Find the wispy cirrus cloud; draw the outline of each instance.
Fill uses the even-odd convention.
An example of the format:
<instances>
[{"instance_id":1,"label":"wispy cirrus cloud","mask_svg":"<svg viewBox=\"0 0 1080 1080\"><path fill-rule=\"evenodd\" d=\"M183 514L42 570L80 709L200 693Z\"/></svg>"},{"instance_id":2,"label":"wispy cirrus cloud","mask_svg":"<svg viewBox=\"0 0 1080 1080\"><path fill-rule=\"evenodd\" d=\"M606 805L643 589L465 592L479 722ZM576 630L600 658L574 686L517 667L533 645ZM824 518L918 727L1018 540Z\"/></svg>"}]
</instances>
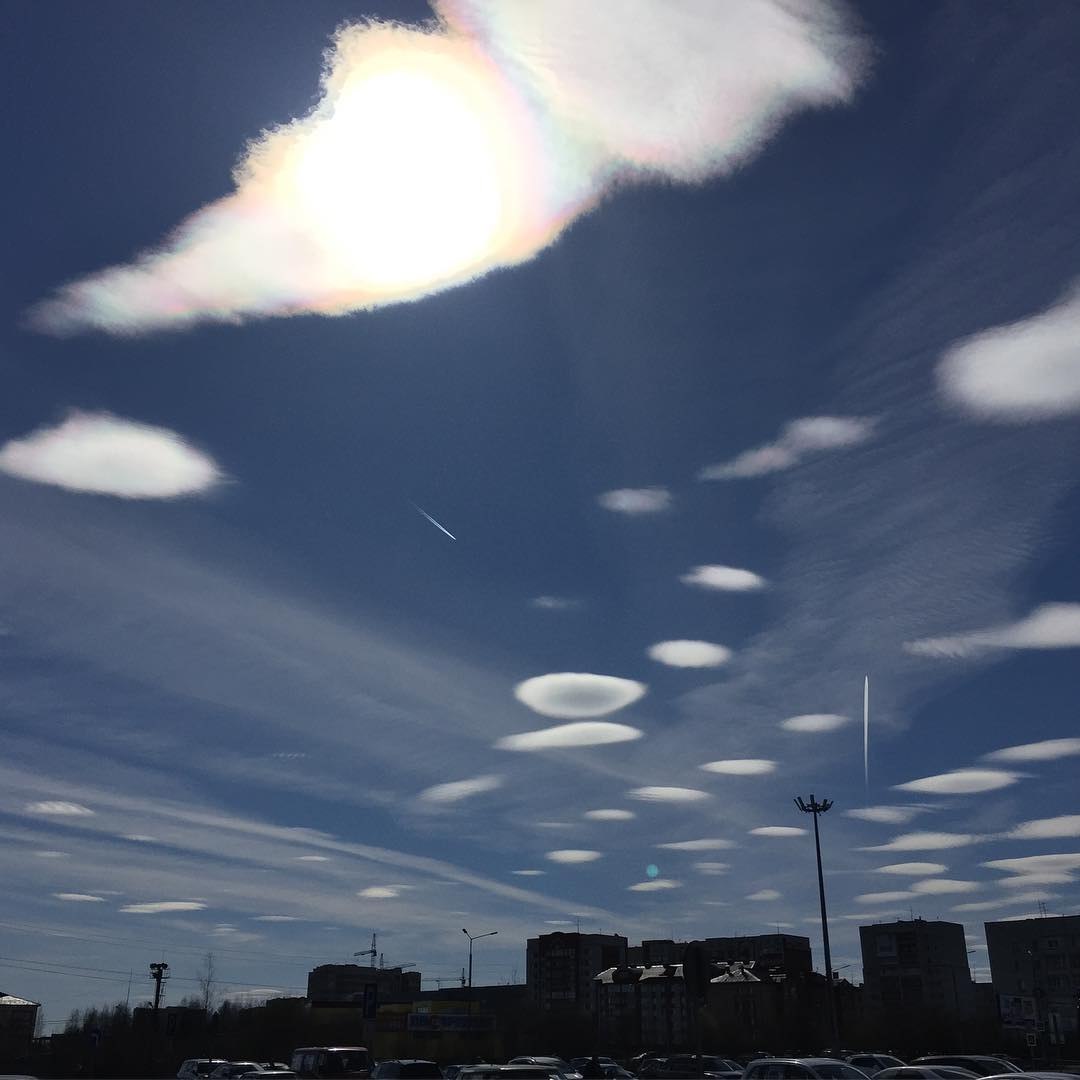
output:
<instances>
[{"instance_id":1,"label":"wispy cirrus cloud","mask_svg":"<svg viewBox=\"0 0 1080 1080\"><path fill-rule=\"evenodd\" d=\"M928 895L945 895L977 891L982 886L978 882L954 879L936 878L931 878L914 882L910 886L911 891L917 894Z\"/></svg>"},{"instance_id":2,"label":"wispy cirrus cloud","mask_svg":"<svg viewBox=\"0 0 1080 1080\"><path fill-rule=\"evenodd\" d=\"M364 899L394 899L400 897L402 889L398 886L369 886L358 891L357 896Z\"/></svg>"},{"instance_id":3,"label":"wispy cirrus cloud","mask_svg":"<svg viewBox=\"0 0 1080 1080\"><path fill-rule=\"evenodd\" d=\"M700 838L696 839L661 843L656 846L662 849L680 851L698 851L729 850L737 846L733 841L723 838Z\"/></svg>"},{"instance_id":4,"label":"wispy cirrus cloud","mask_svg":"<svg viewBox=\"0 0 1080 1080\"><path fill-rule=\"evenodd\" d=\"M956 343L946 351L938 367L939 384L946 398L980 419L1013 422L1049 419L1080 411L1080 287L1073 287L1066 296L1044 311L1022 320L986 330Z\"/></svg>"},{"instance_id":5,"label":"wispy cirrus cloud","mask_svg":"<svg viewBox=\"0 0 1080 1080\"><path fill-rule=\"evenodd\" d=\"M565 611L574 609L581 606L581 602L577 598L544 594L532 598L529 602L531 606L542 610L555 611Z\"/></svg>"},{"instance_id":6,"label":"wispy cirrus cloud","mask_svg":"<svg viewBox=\"0 0 1080 1080\"><path fill-rule=\"evenodd\" d=\"M980 793L1000 789L1016 783L1021 779L1020 774L998 769L982 768L967 768L921 778L894 786L896 790L939 795L959 795Z\"/></svg>"},{"instance_id":7,"label":"wispy cirrus cloud","mask_svg":"<svg viewBox=\"0 0 1080 1080\"><path fill-rule=\"evenodd\" d=\"M122 906L119 910L124 913L145 914L160 914L205 910L208 904L197 901L175 900L173 901L159 901L138 903Z\"/></svg>"},{"instance_id":8,"label":"wispy cirrus cloud","mask_svg":"<svg viewBox=\"0 0 1080 1080\"><path fill-rule=\"evenodd\" d=\"M980 842L986 838L977 834L954 833L938 831L923 831L901 834L884 844L865 847L861 850L872 851L922 851L945 850L969 846Z\"/></svg>"},{"instance_id":9,"label":"wispy cirrus cloud","mask_svg":"<svg viewBox=\"0 0 1080 1080\"><path fill-rule=\"evenodd\" d=\"M916 895L913 891L902 890L873 892L857 895L853 898L857 903L870 905L881 903L891 903L906 900Z\"/></svg>"},{"instance_id":10,"label":"wispy cirrus cloud","mask_svg":"<svg viewBox=\"0 0 1080 1080\"><path fill-rule=\"evenodd\" d=\"M0 447L0 472L24 480L60 487L77 493L107 495L130 499L169 499L206 492L221 482L222 474L216 463L173 431L100 413L72 413L58 425L42 428L22 438L11 440Z\"/></svg>"},{"instance_id":11,"label":"wispy cirrus cloud","mask_svg":"<svg viewBox=\"0 0 1080 1080\"><path fill-rule=\"evenodd\" d=\"M724 480L753 478L793 467L808 455L857 445L869 439L873 432L873 420L860 417L813 416L793 421L786 425L776 441L741 453L730 461L705 467L698 474L698 480Z\"/></svg>"},{"instance_id":12,"label":"wispy cirrus cloud","mask_svg":"<svg viewBox=\"0 0 1080 1080\"><path fill-rule=\"evenodd\" d=\"M701 790L677 786L648 785L627 791L628 797L642 801L650 802L687 803L707 800L711 797L709 793Z\"/></svg>"},{"instance_id":13,"label":"wispy cirrus cloud","mask_svg":"<svg viewBox=\"0 0 1080 1080\"><path fill-rule=\"evenodd\" d=\"M25 812L29 814L63 817L80 817L93 816L95 812L91 809L81 804L59 800L45 800L32 802L26 805Z\"/></svg>"},{"instance_id":14,"label":"wispy cirrus cloud","mask_svg":"<svg viewBox=\"0 0 1080 1080\"><path fill-rule=\"evenodd\" d=\"M670 509L672 504L672 494L664 487L647 487L635 489L619 489L606 492L598 496L598 502L603 508L613 512L634 516L661 513Z\"/></svg>"},{"instance_id":15,"label":"wispy cirrus cloud","mask_svg":"<svg viewBox=\"0 0 1080 1080\"><path fill-rule=\"evenodd\" d=\"M843 811L846 816L869 822L895 825L906 824L915 818L918 814L927 812L928 808L920 806L876 806L868 807L847 809Z\"/></svg>"},{"instance_id":16,"label":"wispy cirrus cloud","mask_svg":"<svg viewBox=\"0 0 1080 1080\"><path fill-rule=\"evenodd\" d=\"M652 659L669 666L684 668L706 668L722 666L730 660L733 654L731 650L725 646L715 643L697 640L671 640L657 643L649 647L647 654Z\"/></svg>"},{"instance_id":17,"label":"wispy cirrus cloud","mask_svg":"<svg viewBox=\"0 0 1080 1080\"><path fill-rule=\"evenodd\" d=\"M679 880L659 878L653 878L627 886L628 890L636 892L667 891L683 887Z\"/></svg>"},{"instance_id":18,"label":"wispy cirrus cloud","mask_svg":"<svg viewBox=\"0 0 1080 1080\"><path fill-rule=\"evenodd\" d=\"M419 798L426 802L442 804L453 803L496 790L503 785L503 779L495 775L484 775L471 778L434 785L421 792Z\"/></svg>"},{"instance_id":19,"label":"wispy cirrus cloud","mask_svg":"<svg viewBox=\"0 0 1080 1080\"><path fill-rule=\"evenodd\" d=\"M754 591L764 588L767 583L763 577L749 570L716 564L708 564L695 567L679 578L685 585L712 591L728 591L739 592Z\"/></svg>"},{"instance_id":20,"label":"wispy cirrus cloud","mask_svg":"<svg viewBox=\"0 0 1080 1080\"><path fill-rule=\"evenodd\" d=\"M1003 748L983 755L983 760L1010 763L1017 763L1037 761L1050 761L1065 757L1080 755L1080 737L1053 739Z\"/></svg>"},{"instance_id":21,"label":"wispy cirrus cloud","mask_svg":"<svg viewBox=\"0 0 1080 1080\"><path fill-rule=\"evenodd\" d=\"M620 677L590 673L562 672L533 677L518 684L514 690L515 697L534 711L548 717L563 719L574 719L606 715L626 707L642 698L648 689L644 684Z\"/></svg>"},{"instance_id":22,"label":"wispy cirrus cloud","mask_svg":"<svg viewBox=\"0 0 1080 1080\"><path fill-rule=\"evenodd\" d=\"M1029 615L1014 622L990 628L941 637L926 638L906 643L905 648L913 654L941 658L964 658L997 649L1036 650L1080 647L1080 603L1055 603L1041 605Z\"/></svg>"},{"instance_id":23,"label":"wispy cirrus cloud","mask_svg":"<svg viewBox=\"0 0 1080 1080\"><path fill-rule=\"evenodd\" d=\"M539 5L511 0L436 0L437 23L417 28L371 21L345 26L337 33L322 82L322 98L309 115L270 131L252 143L234 172L235 191L184 220L162 247L63 288L33 313L36 324L58 333L94 328L118 332L304 311L337 314L417 298L533 257L616 183L655 179L691 182L726 173L751 157L790 114L851 100L867 52L837 6L824 2L794 8L777 1L723 5L629 0L585 5L559 0Z\"/></svg>"},{"instance_id":24,"label":"wispy cirrus cloud","mask_svg":"<svg viewBox=\"0 0 1080 1080\"><path fill-rule=\"evenodd\" d=\"M769 888L765 888L748 895L744 899L756 902L769 902L778 900L782 898L782 893L775 889Z\"/></svg>"},{"instance_id":25,"label":"wispy cirrus cloud","mask_svg":"<svg viewBox=\"0 0 1080 1080\"><path fill-rule=\"evenodd\" d=\"M52 894L53 897L60 900L70 902L89 902L94 903L105 902L105 898L101 896L91 894L72 892L57 892Z\"/></svg>"}]
</instances>

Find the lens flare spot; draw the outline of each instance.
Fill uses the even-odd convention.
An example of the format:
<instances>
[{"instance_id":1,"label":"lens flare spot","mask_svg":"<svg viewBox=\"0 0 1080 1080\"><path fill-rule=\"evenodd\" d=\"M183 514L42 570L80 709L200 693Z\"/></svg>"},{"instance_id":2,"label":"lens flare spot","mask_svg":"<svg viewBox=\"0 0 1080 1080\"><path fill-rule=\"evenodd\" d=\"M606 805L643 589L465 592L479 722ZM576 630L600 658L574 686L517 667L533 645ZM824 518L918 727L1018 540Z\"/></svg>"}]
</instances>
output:
<instances>
[{"instance_id":1,"label":"lens flare spot","mask_svg":"<svg viewBox=\"0 0 1080 1080\"><path fill-rule=\"evenodd\" d=\"M659 877L660 871L659 867L655 864L649 864L646 868L646 874L648 878L655 879Z\"/></svg>"}]
</instances>

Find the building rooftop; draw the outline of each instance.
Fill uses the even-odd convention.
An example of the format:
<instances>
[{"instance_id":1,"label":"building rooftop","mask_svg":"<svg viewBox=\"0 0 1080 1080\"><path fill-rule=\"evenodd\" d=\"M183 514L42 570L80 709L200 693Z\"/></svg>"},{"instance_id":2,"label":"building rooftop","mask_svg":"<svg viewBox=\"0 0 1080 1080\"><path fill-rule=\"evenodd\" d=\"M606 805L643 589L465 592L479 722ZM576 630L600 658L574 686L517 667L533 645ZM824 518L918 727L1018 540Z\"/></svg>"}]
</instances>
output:
<instances>
[{"instance_id":1,"label":"building rooftop","mask_svg":"<svg viewBox=\"0 0 1080 1080\"><path fill-rule=\"evenodd\" d=\"M0 1006L8 1005L11 1006L40 1006L40 1003L18 997L0 992Z\"/></svg>"}]
</instances>

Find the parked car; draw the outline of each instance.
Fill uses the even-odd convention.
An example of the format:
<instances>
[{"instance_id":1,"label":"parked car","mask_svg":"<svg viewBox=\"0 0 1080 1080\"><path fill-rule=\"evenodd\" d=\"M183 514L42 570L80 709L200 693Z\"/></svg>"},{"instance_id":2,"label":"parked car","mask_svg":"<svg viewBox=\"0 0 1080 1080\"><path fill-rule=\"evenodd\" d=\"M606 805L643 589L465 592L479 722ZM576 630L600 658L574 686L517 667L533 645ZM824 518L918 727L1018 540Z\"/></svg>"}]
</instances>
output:
<instances>
[{"instance_id":1,"label":"parked car","mask_svg":"<svg viewBox=\"0 0 1080 1080\"><path fill-rule=\"evenodd\" d=\"M850 1064L858 1068L872 1077L884 1070L902 1067L906 1064L900 1059L891 1055L880 1053L859 1053L845 1056L845 1060Z\"/></svg>"},{"instance_id":2,"label":"parked car","mask_svg":"<svg viewBox=\"0 0 1080 1080\"><path fill-rule=\"evenodd\" d=\"M297 1080L297 1074L291 1070L285 1069L279 1069L261 1068L263 1069L242 1074L235 1080Z\"/></svg>"},{"instance_id":3,"label":"parked car","mask_svg":"<svg viewBox=\"0 0 1080 1080\"><path fill-rule=\"evenodd\" d=\"M366 1080L370 1077L373 1064L369 1051L363 1047L304 1047L293 1050L291 1057L291 1069L300 1077L310 1080L358 1078L356 1080Z\"/></svg>"},{"instance_id":4,"label":"parked car","mask_svg":"<svg viewBox=\"0 0 1080 1080\"><path fill-rule=\"evenodd\" d=\"M458 1080L560 1080L561 1074L553 1066L539 1065L507 1064L505 1065L479 1065L462 1067L458 1075Z\"/></svg>"},{"instance_id":5,"label":"parked car","mask_svg":"<svg viewBox=\"0 0 1080 1080\"><path fill-rule=\"evenodd\" d=\"M245 1062L226 1062L216 1067L209 1075L209 1080L233 1080L247 1073L258 1073L263 1071L266 1066L255 1062L247 1061Z\"/></svg>"},{"instance_id":6,"label":"parked car","mask_svg":"<svg viewBox=\"0 0 1080 1080\"><path fill-rule=\"evenodd\" d=\"M229 1063L224 1059L200 1058L184 1060L176 1075L178 1080L207 1080L211 1072L220 1066Z\"/></svg>"},{"instance_id":7,"label":"parked car","mask_svg":"<svg viewBox=\"0 0 1080 1080\"><path fill-rule=\"evenodd\" d=\"M952 1066L907 1066L886 1069L874 1075L873 1080L970 1080L977 1075L968 1070Z\"/></svg>"},{"instance_id":8,"label":"parked car","mask_svg":"<svg viewBox=\"0 0 1080 1080\"><path fill-rule=\"evenodd\" d=\"M653 1074L657 1080L692 1080L696 1078L705 1077L711 1080L730 1080L734 1077L742 1077L743 1069L737 1063L712 1055L677 1054L669 1057L662 1063L657 1066Z\"/></svg>"},{"instance_id":9,"label":"parked car","mask_svg":"<svg viewBox=\"0 0 1080 1080\"><path fill-rule=\"evenodd\" d=\"M507 1064L512 1065L540 1065L555 1069L563 1080L583 1080L582 1074L561 1058L546 1056L520 1056L511 1059Z\"/></svg>"},{"instance_id":10,"label":"parked car","mask_svg":"<svg viewBox=\"0 0 1080 1080\"><path fill-rule=\"evenodd\" d=\"M757 1059L746 1067L742 1076L748 1080L869 1080L866 1073L842 1060L831 1058L774 1058Z\"/></svg>"},{"instance_id":11,"label":"parked car","mask_svg":"<svg viewBox=\"0 0 1080 1080\"><path fill-rule=\"evenodd\" d=\"M436 1062L424 1059L391 1059L379 1063L374 1070L373 1076L374 1080L442 1080L442 1073Z\"/></svg>"},{"instance_id":12,"label":"parked car","mask_svg":"<svg viewBox=\"0 0 1080 1080\"><path fill-rule=\"evenodd\" d=\"M947 1054L923 1056L910 1063L912 1065L939 1065L963 1068L972 1072L977 1076L985 1077L1010 1073L1019 1073L1023 1071L1005 1059L999 1057L984 1055Z\"/></svg>"}]
</instances>

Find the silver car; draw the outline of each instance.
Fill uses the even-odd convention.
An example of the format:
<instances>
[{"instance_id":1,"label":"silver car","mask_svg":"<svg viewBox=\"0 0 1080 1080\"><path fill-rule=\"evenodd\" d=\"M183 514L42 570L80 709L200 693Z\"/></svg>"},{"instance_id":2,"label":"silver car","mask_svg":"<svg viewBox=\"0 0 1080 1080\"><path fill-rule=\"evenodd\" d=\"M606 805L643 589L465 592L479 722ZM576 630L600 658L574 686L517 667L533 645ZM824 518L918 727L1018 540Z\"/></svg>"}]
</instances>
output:
<instances>
[{"instance_id":1,"label":"silver car","mask_svg":"<svg viewBox=\"0 0 1080 1080\"><path fill-rule=\"evenodd\" d=\"M743 1074L744 1080L869 1080L866 1073L842 1060L831 1058L765 1058L752 1061L746 1068Z\"/></svg>"}]
</instances>

